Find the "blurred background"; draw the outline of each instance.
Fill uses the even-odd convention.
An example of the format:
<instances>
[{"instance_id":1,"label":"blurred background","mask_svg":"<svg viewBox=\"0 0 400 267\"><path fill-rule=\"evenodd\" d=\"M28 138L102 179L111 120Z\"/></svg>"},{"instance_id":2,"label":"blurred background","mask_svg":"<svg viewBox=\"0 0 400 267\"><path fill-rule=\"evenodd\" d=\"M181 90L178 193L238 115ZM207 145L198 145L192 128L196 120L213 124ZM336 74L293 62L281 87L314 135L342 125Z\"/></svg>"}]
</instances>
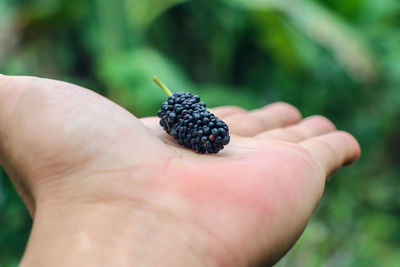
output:
<instances>
[{"instance_id":1,"label":"blurred background","mask_svg":"<svg viewBox=\"0 0 400 267\"><path fill-rule=\"evenodd\" d=\"M67 81L87 87L106 96L139 116L155 115L166 95L150 81L155 74L174 90L190 90L200 95L209 106L224 105L238 105L248 109L256 108L275 101L285 101L297 106L304 115L321 114L330 118L339 128L349 131L357 137L363 149L362 159L353 167L340 170L329 182L323 199L305 232L293 249L276 266L400 266L400 147L400 0L245 0L68 0L0 0L0 72L5 74L34 75ZM32 223L26 210L5 174L0 173L0 266L17 266L23 252Z\"/></svg>"}]
</instances>

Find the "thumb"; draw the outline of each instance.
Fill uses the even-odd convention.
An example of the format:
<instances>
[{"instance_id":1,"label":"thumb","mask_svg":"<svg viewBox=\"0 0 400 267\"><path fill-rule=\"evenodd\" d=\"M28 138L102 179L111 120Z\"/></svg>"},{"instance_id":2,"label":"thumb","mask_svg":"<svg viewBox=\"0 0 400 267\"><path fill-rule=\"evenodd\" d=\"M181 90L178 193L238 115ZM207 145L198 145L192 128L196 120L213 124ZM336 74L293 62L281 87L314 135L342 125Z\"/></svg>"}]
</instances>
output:
<instances>
[{"instance_id":1,"label":"thumb","mask_svg":"<svg viewBox=\"0 0 400 267\"><path fill-rule=\"evenodd\" d=\"M0 164L11 180L16 188L32 217L35 209L34 199L30 187L22 177L20 173L9 164L10 153L7 138L10 123L13 119L12 112L12 107L16 102L18 97L22 92L30 77L25 77L7 76L0 73Z\"/></svg>"}]
</instances>

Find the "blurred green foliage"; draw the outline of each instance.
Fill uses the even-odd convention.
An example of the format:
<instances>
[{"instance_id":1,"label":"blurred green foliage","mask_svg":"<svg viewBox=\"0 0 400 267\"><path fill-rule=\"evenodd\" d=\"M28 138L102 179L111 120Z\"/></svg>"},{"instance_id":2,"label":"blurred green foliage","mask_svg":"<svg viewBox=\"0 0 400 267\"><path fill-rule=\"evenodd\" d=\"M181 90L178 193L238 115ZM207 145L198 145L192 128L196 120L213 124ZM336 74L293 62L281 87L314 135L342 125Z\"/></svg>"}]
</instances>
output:
<instances>
[{"instance_id":1,"label":"blurred green foliage","mask_svg":"<svg viewBox=\"0 0 400 267\"><path fill-rule=\"evenodd\" d=\"M256 108L275 101L286 101L297 106L305 116L318 113L329 117L341 128L350 131L358 138L363 149L362 159L353 167L339 171L328 184L321 204L301 239L277 266L400 266L400 166L397 158L400 151L400 34L400 2L396 0L209 0L119 0L115 1L97 0L1 0L0 5L0 72L7 74L20 74L35 75L64 80L90 88L112 99L138 116L154 115L165 96L150 80L154 73L173 89L188 89L200 94L209 105L238 105L248 108ZM16 266L23 252L31 224L30 218L5 174L0 174L0 266Z\"/></svg>"}]
</instances>

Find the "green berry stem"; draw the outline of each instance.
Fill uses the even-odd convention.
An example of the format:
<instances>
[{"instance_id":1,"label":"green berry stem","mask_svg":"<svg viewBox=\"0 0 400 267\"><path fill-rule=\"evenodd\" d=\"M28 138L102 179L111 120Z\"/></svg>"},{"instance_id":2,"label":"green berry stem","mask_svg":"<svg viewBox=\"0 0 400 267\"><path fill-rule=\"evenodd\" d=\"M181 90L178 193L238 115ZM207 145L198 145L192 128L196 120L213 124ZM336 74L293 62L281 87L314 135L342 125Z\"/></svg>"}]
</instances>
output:
<instances>
[{"instance_id":1,"label":"green berry stem","mask_svg":"<svg viewBox=\"0 0 400 267\"><path fill-rule=\"evenodd\" d=\"M161 87L168 96L171 96L172 95L171 91L167 88L168 87L164 85L158 78L154 76L152 79L157 85Z\"/></svg>"}]
</instances>

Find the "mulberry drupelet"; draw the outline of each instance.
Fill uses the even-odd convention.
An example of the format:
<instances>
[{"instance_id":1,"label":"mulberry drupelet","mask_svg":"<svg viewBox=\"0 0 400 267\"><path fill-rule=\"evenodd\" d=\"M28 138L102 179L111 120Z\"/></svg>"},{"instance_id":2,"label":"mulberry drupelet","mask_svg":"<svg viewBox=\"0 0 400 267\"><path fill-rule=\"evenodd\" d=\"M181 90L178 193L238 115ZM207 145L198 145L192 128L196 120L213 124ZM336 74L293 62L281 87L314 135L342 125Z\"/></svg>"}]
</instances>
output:
<instances>
[{"instance_id":1,"label":"mulberry drupelet","mask_svg":"<svg viewBox=\"0 0 400 267\"><path fill-rule=\"evenodd\" d=\"M188 92L177 92L172 94L164 84L155 77L153 79L169 96L168 100L162 104L161 109L158 113L158 117L160 117L160 124L168 134L172 135L175 140L180 144L199 153L217 153L225 147L230 141L229 130L227 125L206 109L206 104L200 101L200 97Z\"/></svg>"}]
</instances>

